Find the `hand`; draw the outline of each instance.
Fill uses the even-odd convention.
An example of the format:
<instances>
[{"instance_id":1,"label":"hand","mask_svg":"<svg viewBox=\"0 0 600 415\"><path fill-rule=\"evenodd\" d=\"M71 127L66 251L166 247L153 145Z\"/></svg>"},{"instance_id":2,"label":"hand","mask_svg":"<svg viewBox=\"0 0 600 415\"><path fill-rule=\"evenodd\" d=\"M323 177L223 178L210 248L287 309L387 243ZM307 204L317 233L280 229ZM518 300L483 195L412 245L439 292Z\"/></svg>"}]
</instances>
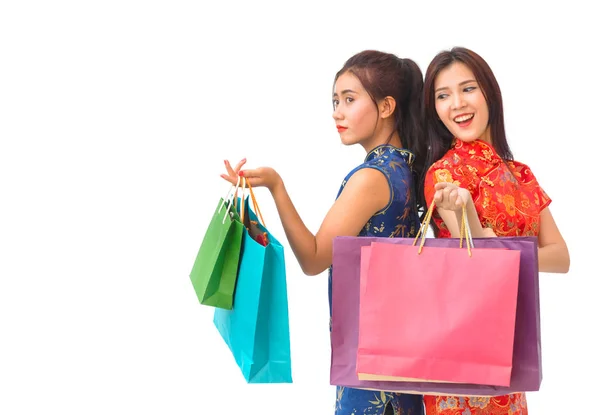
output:
<instances>
[{"instance_id":1,"label":"hand","mask_svg":"<svg viewBox=\"0 0 600 415\"><path fill-rule=\"evenodd\" d=\"M467 189L461 188L452 183L444 182L440 182L435 185L435 189L434 202L438 208L451 211L457 211L462 209L468 202L471 197L470 193Z\"/></svg>"},{"instance_id":2,"label":"hand","mask_svg":"<svg viewBox=\"0 0 600 415\"><path fill-rule=\"evenodd\" d=\"M225 160L225 164L228 174L222 174L221 177L234 185L237 184L238 176L245 177L249 182L252 187L267 187L272 192L276 187L282 183L281 177L279 175L274 169L267 167L262 167L255 169L240 171L241 168L247 160L243 159L236 165L235 169L231 167L229 161Z\"/></svg>"},{"instance_id":3,"label":"hand","mask_svg":"<svg viewBox=\"0 0 600 415\"><path fill-rule=\"evenodd\" d=\"M238 182L238 178L239 172L242 166L246 163L246 158L240 160L237 165L233 168L228 160L224 160L225 167L228 173L219 175L224 179L231 183L232 185L236 185Z\"/></svg>"}]
</instances>

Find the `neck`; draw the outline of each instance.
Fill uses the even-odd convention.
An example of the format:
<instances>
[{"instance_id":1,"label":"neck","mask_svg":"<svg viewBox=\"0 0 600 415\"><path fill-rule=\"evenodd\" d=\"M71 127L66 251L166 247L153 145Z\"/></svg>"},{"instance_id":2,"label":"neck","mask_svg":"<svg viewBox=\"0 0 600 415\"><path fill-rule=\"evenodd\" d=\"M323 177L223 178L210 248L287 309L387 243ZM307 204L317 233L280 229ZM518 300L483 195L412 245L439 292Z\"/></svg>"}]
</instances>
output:
<instances>
[{"instance_id":1,"label":"neck","mask_svg":"<svg viewBox=\"0 0 600 415\"><path fill-rule=\"evenodd\" d=\"M488 126L481 137L479 138L483 141L490 145L492 145L492 141L491 136L490 127Z\"/></svg>"},{"instance_id":2,"label":"neck","mask_svg":"<svg viewBox=\"0 0 600 415\"><path fill-rule=\"evenodd\" d=\"M390 145L395 147L402 148L402 143L400 139L399 135L397 131L387 131L361 144L367 153L371 151L375 148L381 145Z\"/></svg>"}]
</instances>

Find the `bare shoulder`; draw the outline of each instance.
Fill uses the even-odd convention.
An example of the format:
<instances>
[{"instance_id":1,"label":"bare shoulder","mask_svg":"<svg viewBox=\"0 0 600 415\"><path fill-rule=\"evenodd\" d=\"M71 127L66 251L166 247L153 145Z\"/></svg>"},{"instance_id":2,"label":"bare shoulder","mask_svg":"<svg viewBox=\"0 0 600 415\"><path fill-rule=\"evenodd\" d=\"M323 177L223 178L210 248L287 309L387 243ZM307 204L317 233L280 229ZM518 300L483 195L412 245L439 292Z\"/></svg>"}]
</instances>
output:
<instances>
[{"instance_id":1,"label":"bare shoulder","mask_svg":"<svg viewBox=\"0 0 600 415\"><path fill-rule=\"evenodd\" d=\"M370 211L376 212L388 205L391 193L388 180L384 173L374 168L362 168L352 175L346 184L340 198L350 203L363 206Z\"/></svg>"},{"instance_id":2,"label":"bare shoulder","mask_svg":"<svg viewBox=\"0 0 600 415\"><path fill-rule=\"evenodd\" d=\"M379 187L388 188L388 180L384 173L377 169L373 168L366 167L357 171L351 176L346 185L346 188L350 186L363 189L373 187Z\"/></svg>"}]
</instances>

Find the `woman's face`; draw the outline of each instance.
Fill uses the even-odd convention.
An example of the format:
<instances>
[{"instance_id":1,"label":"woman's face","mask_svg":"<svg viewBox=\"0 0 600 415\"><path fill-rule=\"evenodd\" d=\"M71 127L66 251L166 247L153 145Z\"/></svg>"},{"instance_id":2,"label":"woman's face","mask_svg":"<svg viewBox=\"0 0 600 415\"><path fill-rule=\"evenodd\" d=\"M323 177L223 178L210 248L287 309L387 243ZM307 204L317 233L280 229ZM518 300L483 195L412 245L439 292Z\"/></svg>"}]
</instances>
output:
<instances>
[{"instance_id":1,"label":"woman's face","mask_svg":"<svg viewBox=\"0 0 600 415\"><path fill-rule=\"evenodd\" d=\"M491 145L491 138L489 126L489 109L483 93L472 71L464 63L456 62L439 72L434 83L435 104L437 115L453 136L465 142L471 142L477 139L481 139Z\"/></svg>"},{"instance_id":2,"label":"woman's face","mask_svg":"<svg viewBox=\"0 0 600 415\"><path fill-rule=\"evenodd\" d=\"M348 145L367 142L373 137L378 119L378 114L377 107L367 92L358 78L350 72L346 72L337 79L334 87L333 100L334 110L333 115L342 143Z\"/></svg>"}]
</instances>

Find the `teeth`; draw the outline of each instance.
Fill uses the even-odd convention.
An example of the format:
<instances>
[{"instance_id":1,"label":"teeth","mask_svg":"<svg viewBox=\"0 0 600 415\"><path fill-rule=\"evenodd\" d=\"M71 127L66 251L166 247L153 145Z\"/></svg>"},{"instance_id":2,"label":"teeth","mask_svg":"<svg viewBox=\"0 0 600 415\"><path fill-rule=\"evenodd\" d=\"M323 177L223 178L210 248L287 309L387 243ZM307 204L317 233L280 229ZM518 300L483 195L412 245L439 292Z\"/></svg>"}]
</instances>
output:
<instances>
[{"instance_id":1,"label":"teeth","mask_svg":"<svg viewBox=\"0 0 600 415\"><path fill-rule=\"evenodd\" d=\"M468 120L474 117L474 114L470 114L468 115L463 115L455 118L454 121L457 122L463 122Z\"/></svg>"}]
</instances>

